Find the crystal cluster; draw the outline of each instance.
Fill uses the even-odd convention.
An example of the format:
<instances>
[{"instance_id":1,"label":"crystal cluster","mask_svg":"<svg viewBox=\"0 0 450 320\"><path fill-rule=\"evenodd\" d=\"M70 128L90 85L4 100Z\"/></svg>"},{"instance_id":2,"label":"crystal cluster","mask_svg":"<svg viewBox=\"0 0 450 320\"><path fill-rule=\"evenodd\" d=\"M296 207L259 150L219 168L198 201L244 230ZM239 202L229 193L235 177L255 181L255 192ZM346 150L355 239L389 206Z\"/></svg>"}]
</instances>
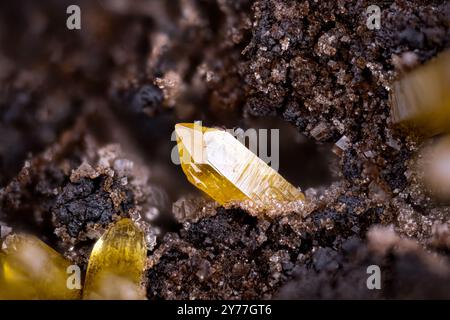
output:
<instances>
[{"instance_id":1,"label":"crystal cluster","mask_svg":"<svg viewBox=\"0 0 450 320\"><path fill-rule=\"evenodd\" d=\"M83 299L145 299L142 283L142 278L145 267L147 250L143 232L129 219L122 219L111 226L95 244L90 257L83 290L69 285L71 263L35 236L15 234L8 236L2 245L2 251L0 251L0 299L81 299L81 290Z\"/></svg>"},{"instance_id":2,"label":"crystal cluster","mask_svg":"<svg viewBox=\"0 0 450 320\"><path fill-rule=\"evenodd\" d=\"M194 123L182 123L175 126L178 148L182 169L191 183L222 205L238 202L250 203L263 210L270 210L280 204L296 201L304 202L304 194L291 184L226 131L212 128L203 127Z\"/></svg>"}]
</instances>

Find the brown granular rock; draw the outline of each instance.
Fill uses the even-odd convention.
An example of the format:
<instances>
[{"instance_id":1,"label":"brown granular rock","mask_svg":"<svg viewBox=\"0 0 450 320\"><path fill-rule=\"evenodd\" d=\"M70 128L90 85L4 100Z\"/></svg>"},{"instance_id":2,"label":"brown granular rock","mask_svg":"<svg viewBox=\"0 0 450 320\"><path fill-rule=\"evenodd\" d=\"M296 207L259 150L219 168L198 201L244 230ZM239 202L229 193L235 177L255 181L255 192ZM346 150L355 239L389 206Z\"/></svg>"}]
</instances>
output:
<instances>
[{"instance_id":1,"label":"brown granular rock","mask_svg":"<svg viewBox=\"0 0 450 320\"><path fill-rule=\"evenodd\" d=\"M83 238L80 234L81 231L85 231L89 225L93 226L97 224L105 226L112 221L114 214L119 215L124 215L133 205L132 191L125 189L116 182L113 188L117 192L125 194L124 199L120 202L119 207L115 208L109 192L105 191L105 186L108 182L108 177L100 176L101 177L90 180L82 178L78 183L69 183L62 188L62 192L58 195L54 207L52 208L53 218L58 233L64 232L60 228L64 227L69 236L82 240Z\"/></svg>"},{"instance_id":2,"label":"brown granular rock","mask_svg":"<svg viewBox=\"0 0 450 320\"><path fill-rule=\"evenodd\" d=\"M136 207L133 190L128 182L127 174L131 174L125 169L133 164L123 165L124 159L120 159L120 150L117 146L111 145L102 148L97 151L93 159L84 159L80 166L71 170L70 181L62 187L52 208L53 222L56 234L66 241L74 243L88 239L98 239L108 224L120 216L127 218ZM120 160L122 165L113 166ZM92 150L96 146L91 146ZM92 167L89 162L93 163Z\"/></svg>"},{"instance_id":3,"label":"brown granular rock","mask_svg":"<svg viewBox=\"0 0 450 320\"><path fill-rule=\"evenodd\" d=\"M293 277L293 270L297 265L301 265L308 259L314 259L317 268L337 269L338 265L334 258L330 258L328 262L324 262L322 257L314 256L314 252L319 249L332 250L338 256L344 243L350 238L361 239L372 224L382 222L384 209L376 207L366 209L366 200L354 196L331 193L322 197L322 203L318 200L318 207L305 219L296 213L270 221L258 219L239 209L218 209L215 216L201 219L197 222L185 223L179 234L168 234L162 239L161 246L149 257L148 286L147 293L149 298L166 299L244 299L271 298L281 285Z\"/></svg>"},{"instance_id":4,"label":"brown granular rock","mask_svg":"<svg viewBox=\"0 0 450 320\"><path fill-rule=\"evenodd\" d=\"M438 225L448 218L446 206L435 202L430 198L416 179L413 159L421 142L410 132L399 131L391 123L388 97L391 81L400 73L428 60L447 47L450 42L450 29L448 23L449 4L445 1L426 3L419 1L389 1L381 3L381 29L369 30L366 25L365 9L374 3L367 1L358 1L351 3L347 1L328 2L302 1L298 2L261 0L254 3L252 9L254 14L251 40L243 52L244 60L240 73L245 81L246 93L244 112L249 115L261 116L269 114L278 115L293 123L303 133L320 142L336 142L346 136L345 149L340 150L340 166L339 175L348 182L335 187L345 193L352 193L352 197L347 197L347 208L354 201L363 213L375 205L377 210L371 223L395 223L397 232L427 243L431 238L432 225ZM333 203L325 204L325 217L335 210ZM319 240L327 235L316 235Z\"/></svg>"},{"instance_id":5,"label":"brown granular rock","mask_svg":"<svg viewBox=\"0 0 450 320\"><path fill-rule=\"evenodd\" d=\"M448 258L431 254L422 249L419 245L408 239L401 238L390 228L373 228L368 233L368 241L366 244L353 236L343 243L342 250L338 252L328 248L320 248L314 253L310 261L297 266L294 272L294 280L281 287L276 297L284 299L399 299L450 298L450 290L447 284L450 279L450 271ZM369 276L368 267L373 265L380 267L380 288L369 290L367 286L367 280Z\"/></svg>"},{"instance_id":6,"label":"brown granular rock","mask_svg":"<svg viewBox=\"0 0 450 320\"><path fill-rule=\"evenodd\" d=\"M390 206L375 202L366 196L348 191L350 185L337 183L327 190L307 190L306 194L316 206L306 218L296 213L269 221L255 218L238 209L228 210L219 207L215 216L203 218L196 222L185 223L179 234L167 234L156 251L149 258L148 285L147 294L150 299L198 299L315 298L356 298L360 299L395 298L448 297L450 293L445 283L450 275L450 265L444 248L448 242L448 228L435 226L428 244L428 248L436 248L445 255L437 257L429 253L420 245L395 233L394 229L396 209L400 204ZM372 265L380 266L383 290L368 290L366 283L368 277L367 268ZM429 281L415 281L414 275L416 271ZM371 228L378 224L391 225L391 228ZM404 234L407 229L400 224L396 227ZM438 290L432 292L434 285Z\"/></svg>"},{"instance_id":7,"label":"brown granular rock","mask_svg":"<svg viewBox=\"0 0 450 320\"><path fill-rule=\"evenodd\" d=\"M212 216L216 214L216 209L219 204L214 201L210 200L203 197L193 196L186 196L188 197L183 197L174 202L172 207L172 211L176 220L181 223L188 223L197 222L201 219Z\"/></svg>"},{"instance_id":8,"label":"brown granular rock","mask_svg":"<svg viewBox=\"0 0 450 320\"><path fill-rule=\"evenodd\" d=\"M391 124L388 95L393 78L422 64L449 46L448 1L390 0L381 2L381 30L370 30L366 27L366 8L374 3L368 1L217 0L217 1L171 0L170 5L163 1L81 1L83 30L67 31L64 27L66 1L49 1L42 5L34 0L0 3L0 221L15 231L31 231L84 267L93 242L118 214L152 222L167 205L166 190L155 189L146 176L130 169L128 156L119 156L114 147L100 148L114 139L125 147L133 140L144 156L143 167L153 165L153 155L168 141L174 122L204 119L212 124L240 125L243 117L274 115L289 121L302 133L317 142L338 142L338 183L306 191L311 211L308 215L293 213L271 219L256 218L239 209L205 208L205 205L187 202L177 213L172 231L160 239L155 251L149 251L148 298L403 298L403 297L448 297L449 206L432 200L418 182L413 159L421 142L409 132L402 132ZM382 291L367 291L367 264L378 264L385 276ZM142 224L150 249L155 248L157 231L146 222ZM367 232L373 225L392 225L394 231ZM92 131L67 130L77 119ZM88 110L95 109L99 117L82 116Z\"/></svg>"},{"instance_id":9,"label":"brown granular rock","mask_svg":"<svg viewBox=\"0 0 450 320\"><path fill-rule=\"evenodd\" d=\"M390 82L396 74L391 60L395 55L412 52L418 61L423 62L429 59L448 46L450 42L448 19L449 4L445 0L428 4L418 1L390 1L380 4L382 14L380 30L369 30L366 26L365 9L374 3L367 1L358 1L351 3L344 1L331 2L327 1L255 1L252 7L254 14L252 37L244 52L245 62L240 72L246 84L246 99L244 109L246 113L257 116L276 114L295 124L301 132L319 141L338 141L344 134L351 143L341 158L341 168L342 176L357 185L364 184L378 177L367 177L363 169L366 165L378 168L378 175L392 191L402 191L406 186L406 163L416 145L410 139L395 132L390 122L390 112L387 98Z\"/></svg>"},{"instance_id":10,"label":"brown granular rock","mask_svg":"<svg viewBox=\"0 0 450 320\"><path fill-rule=\"evenodd\" d=\"M145 231L150 249L155 245L157 231L140 218L141 210L152 204L145 196L149 193L141 182L144 177L135 178L136 171L131 170L132 162L127 160L116 145L108 145L100 149L98 143L84 128L82 119L75 127L65 133L59 141L40 154L26 161L25 165L19 173L0 193L0 217L12 227L15 232L21 231L32 232L45 240L81 266L85 267L93 241L100 237L109 223L120 217L130 217L137 221ZM150 188L150 184L144 186Z\"/></svg>"},{"instance_id":11,"label":"brown granular rock","mask_svg":"<svg viewBox=\"0 0 450 320\"><path fill-rule=\"evenodd\" d=\"M289 263L284 267L289 268L291 257L287 254L277 259L277 253L272 251L264 243L271 240L266 238L265 233L269 225L254 218L241 211L234 210L226 211L219 209L218 214L214 217L204 219L187 227L181 231L180 236L173 234L167 234L164 238L161 245L150 258L150 268L147 275L148 281L147 293L149 298L162 299L248 299L260 297L269 297L274 288L282 281L281 263Z\"/></svg>"},{"instance_id":12,"label":"brown granular rock","mask_svg":"<svg viewBox=\"0 0 450 320\"><path fill-rule=\"evenodd\" d=\"M70 169L79 165L81 161L81 151L78 144L80 136L76 134L63 135L59 142L48 149L38 156L26 161L19 173L10 183L0 190L0 216L6 221L16 230L21 231L32 231L44 234L48 237L52 237L53 232L49 232L51 229L51 210L61 187L68 182L68 177L70 173ZM70 153L70 157L63 157L65 153Z\"/></svg>"}]
</instances>

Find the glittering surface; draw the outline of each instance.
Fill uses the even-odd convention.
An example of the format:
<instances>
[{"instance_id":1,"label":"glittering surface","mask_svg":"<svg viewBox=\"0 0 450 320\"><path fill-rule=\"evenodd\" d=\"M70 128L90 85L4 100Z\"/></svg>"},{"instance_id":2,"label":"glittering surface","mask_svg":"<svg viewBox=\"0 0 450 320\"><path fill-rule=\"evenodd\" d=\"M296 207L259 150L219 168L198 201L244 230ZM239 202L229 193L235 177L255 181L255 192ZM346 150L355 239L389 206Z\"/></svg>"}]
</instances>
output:
<instances>
[{"instance_id":1,"label":"glittering surface","mask_svg":"<svg viewBox=\"0 0 450 320\"><path fill-rule=\"evenodd\" d=\"M129 219L122 219L109 228L101 238L96 243L92 251L89 261L83 293L83 299L136 299L143 298L140 287L145 266L146 252L146 246L143 232Z\"/></svg>"},{"instance_id":2,"label":"glittering surface","mask_svg":"<svg viewBox=\"0 0 450 320\"><path fill-rule=\"evenodd\" d=\"M149 223L151 232L142 227L148 241L147 297L151 299L255 299L374 298L387 299L450 298L450 206L432 198L420 184L421 178L414 161L424 141L416 141L413 130L398 130L391 117L392 106L388 98L395 80L431 61L450 45L449 1L397 0L383 1L251 0L174 0L173 6L164 1L81 1L83 31L69 31L64 28L66 1L0 1L0 80L2 87L0 114L0 230L2 243L8 234L27 229L80 267L83 279L93 245L113 221L127 217ZM177 201L196 190L168 157L174 144L169 139L175 123L202 119L207 125L252 127L253 118L268 115L289 121L312 144L325 149L333 148L337 155L327 168L338 181L316 179L319 170L307 163L324 158L296 148L303 143L292 138L280 139L288 147L291 167L282 164L283 176L301 188L315 209L305 217L296 213L266 220L267 214L250 215L246 210L217 208L212 203ZM382 290L366 290L367 265L378 264L382 271ZM372 31L366 27L366 9L373 4L381 7L381 29ZM99 152L104 145L113 143L124 147L124 154L110 161ZM127 279L117 277L101 286L103 295L109 286L127 288ZM152 185L160 181L168 202L162 205ZM147 176L134 170L126 173L129 161L149 171ZM294 174L310 172L311 181ZM170 208L173 203L176 222L170 219Z\"/></svg>"},{"instance_id":3,"label":"glittering surface","mask_svg":"<svg viewBox=\"0 0 450 320\"><path fill-rule=\"evenodd\" d=\"M203 127L192 124L176 124L177 143L182 167L188 179L193 185L206 193L222 205L235 201L250 201L263 208L268 209L273 208L275 202L285 202L303 200L304 195L274 170L243 145L228 132L216 129Z\"/></svg>"}]
</instances>

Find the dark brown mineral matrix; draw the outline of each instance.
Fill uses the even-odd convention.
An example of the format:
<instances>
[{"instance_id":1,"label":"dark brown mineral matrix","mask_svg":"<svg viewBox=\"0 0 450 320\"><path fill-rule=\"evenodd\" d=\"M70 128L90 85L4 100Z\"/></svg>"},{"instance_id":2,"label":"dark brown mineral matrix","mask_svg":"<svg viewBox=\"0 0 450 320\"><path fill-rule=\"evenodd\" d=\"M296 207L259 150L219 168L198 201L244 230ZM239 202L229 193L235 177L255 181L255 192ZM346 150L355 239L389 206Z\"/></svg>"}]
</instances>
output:
<instances>
[{"instance_id":1,"label":"dark brown mineral matrix","mask_svg":"<svg viewBox=\"0 0 450 320\"><path fill-rule=\"evenodd\" d=\"M289 122L315 143L334 143L340 141L335 163L330 165L337 174L335 183L305 191L313 209L306 218L296 213L269 221L254 217L240 209L191 212L177 222L167 207L156 215L162 231L154 250L150 250L147 274L147 297L151 299L270 299L271 298L450 298L448 285L450 275L449 204L434 202L418 183L412 165L420 141L410 133L401 131L391 123L388 97L392 82L400 74L430 60L450 45L449 1L309 1L260 0L105 1L9 1L0 3L0 230L31 231L85 269L92 243L108 223L122 216L140 215L159 211L139 201L150 198L151 185L136 172L125 177L112 165L102 170L98 150L108 143L119 143L126 149L124 159L136 159L166 184L162 194L175 194L179 199L193 189L175 183L172 177L183 174L171 164L153 170L152 165L162 158L170 162L170 134L174 123L205 119L210 123L236 127L250 117L274 116ZM82 11L82 30L66 30L66 6L78 3ZM366 288L367 266L379 265L383 273L382 290L369 290ZM377 3L381 10L381 29L368 30L366 8ZM157 232L150 228L145 229L153 249ZM85 172L85 163L93 167ZM200 208L197 203L185 207Z\"/></svg>"}]
</instances>

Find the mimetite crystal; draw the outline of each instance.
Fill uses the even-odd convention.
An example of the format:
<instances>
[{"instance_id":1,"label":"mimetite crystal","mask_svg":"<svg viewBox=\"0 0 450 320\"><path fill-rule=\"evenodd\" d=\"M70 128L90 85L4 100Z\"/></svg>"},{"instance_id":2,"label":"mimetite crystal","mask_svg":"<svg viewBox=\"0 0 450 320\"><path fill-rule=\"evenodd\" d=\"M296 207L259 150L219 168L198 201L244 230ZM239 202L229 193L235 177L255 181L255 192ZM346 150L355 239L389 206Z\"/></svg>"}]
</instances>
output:
<instances>
[{"instance_id":1,"label":"mimetite crystal","mask_svg":"<svg viewBox=\"0 0 450 320\"><path fill-rule=\"evenodd\" d=\"M418 177L428 188L432 195L442 202L446 203L450 203L450 135L444 135L428 143L423 146L417 161L418 167Z\"/></svg>"},{"instance_id":2,"label":"mimetite crystal","mask_svg":"<svg viewBox=\"0 0 450 320\"><path fill-rule=\"evenodd\" d=\"M143 299L145 296L141 284L145 267L147 249L143 232L138 228L132 220L126 218L118 221L109 228L95 244L90 256L83 293L83 299Z\"/></svg>"},{"instance_id":3,"label":"mimetite crystal","mask_svg":"<svg viewBox=\"0 0 450 320\"><path fill-rule=\"evenodd\" d=\"M444 132L450 132L450 49L425 64L417 68L400 79L393 84L391 96L392 112L392 119L394 123L401 123L418 130L421 135L429 136Z\"/></svg>"},{"instance_id":4,"label":"mimetite crystal","mask_svg":"<svg viewBox=\"0 0 450 320\"><path fill-rule=\"evenodd\" d=\"M188 180L195 186L223 205L235 202L251 202L257 207L263 209L272 209L279 203L294 201L304 201L303 193L287 181L272 168L226 131L201 126L196 123L182 123L176 125L175 129L181 166Z\"/></svg>"},{"instance_id":5,"label":"mimetite crystal","mask_svg":"<svg viewBox=\"0 0 450 320\"><path fill-rule=\"evenodd\" d=\"M14 234L8 236L2 245L2 250L0 254L0 299L79 299L81 290L68 288L67 283L68 276L67 269L71 263L62 257L62 256L36 237L28 235Z\"/></svg>"}]
</instances>

